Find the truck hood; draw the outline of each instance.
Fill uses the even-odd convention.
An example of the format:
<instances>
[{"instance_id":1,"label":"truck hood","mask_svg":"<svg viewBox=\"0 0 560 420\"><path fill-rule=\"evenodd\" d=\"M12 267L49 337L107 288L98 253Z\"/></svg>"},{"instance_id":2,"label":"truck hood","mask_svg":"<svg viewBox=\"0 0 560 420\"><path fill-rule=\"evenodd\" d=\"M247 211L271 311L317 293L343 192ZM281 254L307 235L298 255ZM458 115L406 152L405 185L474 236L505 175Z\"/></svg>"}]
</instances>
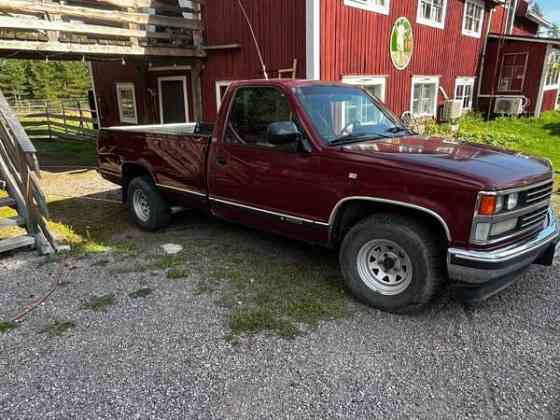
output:
<instances>
[{"instance_id":1,"label":"truck hood","mask_svg":"<svg viewBox=\"0 0 560 420\"><path fill-rule=\"evenodd\" d=\"M473 184L480 188L489 189L501 189L521 186L552 178L552 169L550 164L545 160L527 156L520 153L485 145L433 137L408 136L381 140L375 140L343 146L342 150L353 155L357 158L390 161L402 168L432 173L436 176L444 176L468 183Z\"/></svg>"}]
</instances>

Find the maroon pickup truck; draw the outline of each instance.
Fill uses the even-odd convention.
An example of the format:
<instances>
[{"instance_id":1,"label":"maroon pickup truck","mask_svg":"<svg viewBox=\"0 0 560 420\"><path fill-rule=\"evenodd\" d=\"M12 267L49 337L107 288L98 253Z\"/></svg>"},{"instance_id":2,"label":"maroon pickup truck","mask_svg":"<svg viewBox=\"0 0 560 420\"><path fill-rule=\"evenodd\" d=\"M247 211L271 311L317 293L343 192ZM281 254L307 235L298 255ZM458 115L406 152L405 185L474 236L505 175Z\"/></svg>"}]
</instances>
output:
<instances>
[{"instance_id":1,"label":"maroon pickup truck","mask_svg":"<svg viewBox=\"0 0 560 420\"><path fill-rule=\"evenodd\" d=\"M152 231L165 226L171 219L171 207L203 209L216 216L278 234L339 249L341 271L347 288L359 299L375 307L394 312L410 311L427 303L446 284L452 285L457 295L469 303L480 301L504 289L531 264L552 265L560 230L550 204L553 187L553 170L548 162L504 150L447 139L420 137L407 130L379 101L360 88L334 83L277 80L236 82L228 89L215 127L203 124L118 127L101 130L98 140L98 170L103 177L123 187L123 199L128 205L131 219L142 228Z\"/></svg>"}]
</instances>

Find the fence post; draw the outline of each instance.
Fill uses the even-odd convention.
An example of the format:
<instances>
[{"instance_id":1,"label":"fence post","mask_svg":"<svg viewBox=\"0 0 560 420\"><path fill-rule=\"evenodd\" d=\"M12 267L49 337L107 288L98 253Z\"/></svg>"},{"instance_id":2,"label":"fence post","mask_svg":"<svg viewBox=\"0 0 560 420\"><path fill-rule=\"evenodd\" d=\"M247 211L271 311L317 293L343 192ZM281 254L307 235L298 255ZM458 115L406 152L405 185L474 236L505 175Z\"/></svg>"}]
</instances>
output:
<instances>
[{"instance_id":1,"label":"fence post","mask_svg":"<svg viewBox=\"0 0 560 420\"><path fill-rule=\"evenodd\" d=\"M77 104L78 109L79 113L80 122L80 128L84 129L84 124L82 111L80 102L78 99Z\"/></svg>"},{"instance_id":2,"label":"fence post","mask_svg":"<svg viewBox=\"0 0 560 420\"><path fill-rule=\"evenodd\" d=\"M52 130L51 126L50 115L49 105L48 101L45 101L45 106L47 122L47 125L49 140L53 140Z\"/></svg>"},{"instance_id":3,"label":"fence post","mask_svg":"<svg viewBox=\"0 0 560 420\"><path fill-rule=\"evenodd\" d=\"M66 135L68 133L68 129L66 119L66 117L64 103L65 102L61 101L61 106L62 114L63 118L64 132Z\"/></svg>"}]
</instances>

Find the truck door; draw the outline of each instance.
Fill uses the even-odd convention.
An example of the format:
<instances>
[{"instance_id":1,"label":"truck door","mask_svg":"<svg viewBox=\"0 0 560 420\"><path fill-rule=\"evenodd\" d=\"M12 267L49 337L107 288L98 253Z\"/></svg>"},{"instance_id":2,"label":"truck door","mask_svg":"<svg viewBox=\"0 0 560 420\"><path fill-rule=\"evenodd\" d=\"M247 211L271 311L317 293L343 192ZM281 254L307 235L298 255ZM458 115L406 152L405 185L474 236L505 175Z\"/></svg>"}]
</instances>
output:
<instances>
[{"instance_id":1,"label":"truck door","mask_svg":"<svg viewBox=\"0 0 560 420\"><path fill-rule=\"evenodd\" d=\"M269 123L284 121L294 121L298 126L298 119L287 95L279 88L268 86L239 87L235 92L226 122L223 137L213 144L210 159L210 181L209 186L212 211L219 216L290 236L313 241L324 241L328 236L328 224L319 217L321 206L329 205L324 201L328 196L325 180L321 176L321 159L316 152L305 151L300 143L284 145L273 145L266 140Z\"/></svg>"}]
</instances>

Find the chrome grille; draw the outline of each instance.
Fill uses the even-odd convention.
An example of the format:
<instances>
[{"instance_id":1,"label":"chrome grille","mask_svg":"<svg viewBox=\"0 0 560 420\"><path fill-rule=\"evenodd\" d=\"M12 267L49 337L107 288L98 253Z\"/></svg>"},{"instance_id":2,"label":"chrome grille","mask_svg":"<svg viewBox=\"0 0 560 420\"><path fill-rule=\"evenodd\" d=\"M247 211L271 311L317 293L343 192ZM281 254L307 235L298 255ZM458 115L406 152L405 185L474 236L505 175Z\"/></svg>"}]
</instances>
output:
<instances>
[{"instance_id":1,"label":"chrome grille","mask_svg":"<svg viewBox=\"0 0 560 420\"><path fill-rule=\"evenodd\" d=\"M522 193L523 198L523 202L527 205L550 199L552 195L553 189L553 182L552 182L527 190Z\"/></svg>"},{"instance_id":2,"label":"chrome grille","mask_svg":"<svg viewBox=\"0 0 560 420\"><path fill-rule=\"evenodd\" d=\"M546 207L541 208L530 213L524 215L520 217L519 222L518 229L523 230L527 230L533 228L539 228L543 227L545 220L546 222L549 206L544 206Z\"/></svg>"}]
</instances>

